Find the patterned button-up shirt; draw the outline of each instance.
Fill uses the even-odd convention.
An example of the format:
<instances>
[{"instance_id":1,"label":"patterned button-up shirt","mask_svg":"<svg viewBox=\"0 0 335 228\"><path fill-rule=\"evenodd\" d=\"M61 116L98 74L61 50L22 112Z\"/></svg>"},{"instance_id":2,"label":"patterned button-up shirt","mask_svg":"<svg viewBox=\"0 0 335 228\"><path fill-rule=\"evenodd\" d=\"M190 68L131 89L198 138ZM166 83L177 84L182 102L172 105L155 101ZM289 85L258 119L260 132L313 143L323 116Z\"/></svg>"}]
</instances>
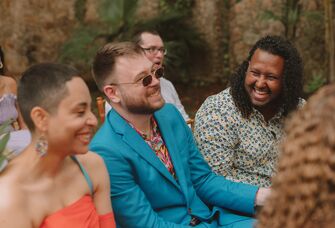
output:
<instances>
[{"instance_id":1,"label":"patterned button-up shirt","mask_svg":"<svg viewBox=\"0 0 335 228\"><path fill-rule=\"evenodd\" d=\"M235 105L231 96L228 88L216 95L208 97L196 114L195 129L194 133L199 149L214 171L218 174L225 176L226 178L234 181L247 183L264 187L269 187L271 184L271 177L274 173L278 156L278 143L281 139L283 134L283 123L284 117L281 110L272 118L267 123L264 119L262 114L254 108L249 120L243 118L240 112ZM305 102L301 99L299 107Z\"/></svg>"},{"instance_id":2,"label":"patterned button-up shirt","mask_svg":"<svg viewBox=\"0 0 335 228\"><path fill-rule=\"evenodd\" d=\"M152 135L148 135L135 128L132 124L130 124L145 141L152 149L160 160L161 160L164 165L176 180L176 176L172 161L171 160L168 150L162 137L157 124L154 118L153 117L150 119L151 123L152 131Z\"/></svg>"}]
</instances>

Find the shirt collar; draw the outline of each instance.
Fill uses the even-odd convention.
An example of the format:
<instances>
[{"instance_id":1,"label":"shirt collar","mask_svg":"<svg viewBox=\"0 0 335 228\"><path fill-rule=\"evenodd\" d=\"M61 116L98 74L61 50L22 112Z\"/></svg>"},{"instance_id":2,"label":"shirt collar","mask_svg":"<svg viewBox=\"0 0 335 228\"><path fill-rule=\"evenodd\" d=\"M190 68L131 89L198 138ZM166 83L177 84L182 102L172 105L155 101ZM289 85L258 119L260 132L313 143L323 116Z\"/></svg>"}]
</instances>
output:
<instances>
[{"instance_id":1,"label":"shirt collar","mask_svg":"<svg viewBox=\"0 0 335 228\"><path fill-rule=\"evenodd\" d=\"M152 134L151 136L144 133L140 130L135 127L132 123L125 119L132 128L145 140L149 140L154 137L158 135L159 133L158 126L156 121L153 115L150 118L150 125L152 129Z\"/></svg>"},{"instance_id":2,"label":"shirt collar","mask_svg":"<svg viewBox=\"0 0 335 228\"><path fill-rule=\"evenodd\" d=\"M273 121L277 119L281 119L283 116L284 110L282 106L277 113L267 122L269 122ZM263 115L258 110L253 107L253 114L258 117L265 121Z\"/></svg>"}]
</instances>

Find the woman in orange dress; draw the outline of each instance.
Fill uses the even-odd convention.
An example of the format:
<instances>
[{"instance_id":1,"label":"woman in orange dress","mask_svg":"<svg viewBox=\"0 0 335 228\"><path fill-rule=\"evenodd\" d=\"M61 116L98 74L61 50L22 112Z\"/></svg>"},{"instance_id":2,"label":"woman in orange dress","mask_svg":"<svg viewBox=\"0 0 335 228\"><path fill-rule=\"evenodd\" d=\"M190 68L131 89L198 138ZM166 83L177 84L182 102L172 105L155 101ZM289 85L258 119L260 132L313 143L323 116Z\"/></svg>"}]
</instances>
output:
<instances>
[{"instance_id":1,"label":"woman in orange dress","mask_svg":"<svg viewBox=\"0 0 335 228\"><path fill-rule=\"evenodd\" d=\"M0 173L0 221L1 227L18 227L23 228L28 227L59 228L114 228L115 224L110 200L109 177L102 159L96 154L88 152L88 145L92 136L97 121L91 110L91 99L89 91L85 83L76 70L69 66L48 63L35 65L24 73L18 86L18 102L24 120L32 135L32 141L26 149L18 156L9 162L5 170Z\"/></svg>"}]
</instances>

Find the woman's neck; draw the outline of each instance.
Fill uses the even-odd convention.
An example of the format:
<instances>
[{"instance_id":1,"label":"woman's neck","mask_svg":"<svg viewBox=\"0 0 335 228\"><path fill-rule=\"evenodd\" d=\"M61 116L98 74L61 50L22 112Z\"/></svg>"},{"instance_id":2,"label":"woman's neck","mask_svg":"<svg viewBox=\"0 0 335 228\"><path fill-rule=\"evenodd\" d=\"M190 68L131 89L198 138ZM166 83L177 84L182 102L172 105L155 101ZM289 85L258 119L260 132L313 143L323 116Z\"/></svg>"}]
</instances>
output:
<instances>
[{"instance_id":1,"label":"woman's neck","mask_svg":"<svg viewBox=\"0 0 335 228\"><path fill-rule=\"evenodd\" d=\"M12 161L15 163L22 163L17 165L21 165L25 172L29 173L29 177L33 179L43 177L53 177L57 175L64 165L65 161L67 160L67 156L58 155L60 154L49 150L44 156L40 156L37 152L35 148L35 143L31 143L18 158Z\"/></svg>"}]
</instances>

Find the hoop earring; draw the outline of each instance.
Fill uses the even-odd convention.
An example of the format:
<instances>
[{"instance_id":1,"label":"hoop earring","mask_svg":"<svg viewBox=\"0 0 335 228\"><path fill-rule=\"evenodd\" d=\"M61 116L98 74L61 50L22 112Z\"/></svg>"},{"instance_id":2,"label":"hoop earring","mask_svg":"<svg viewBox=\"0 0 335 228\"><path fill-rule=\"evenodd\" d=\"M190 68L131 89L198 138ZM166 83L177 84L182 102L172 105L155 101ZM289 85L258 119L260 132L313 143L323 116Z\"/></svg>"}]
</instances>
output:
<instances>
[{"instance_id":1,"label":"hoop earring","mask_svg":"<svg viewBox=\"0 0 335 228\"><path fill-rule=\"evenodd\" d=\"M36 152L42 157L46 155L47 154L48 146L48 142L44 136L42 136L44 135L40 136L37 140L35 147Z\"/></svg>"},{"instance_id":2,"label":"hoop earring","mask_svg":"<svg viewBox=\"0 0 335 228\"><path fill-rule=\"evenodd\" d=\"M3 67L3 64L0 58L0 69L4 68Z\"/></svg>"}]
</instances>

